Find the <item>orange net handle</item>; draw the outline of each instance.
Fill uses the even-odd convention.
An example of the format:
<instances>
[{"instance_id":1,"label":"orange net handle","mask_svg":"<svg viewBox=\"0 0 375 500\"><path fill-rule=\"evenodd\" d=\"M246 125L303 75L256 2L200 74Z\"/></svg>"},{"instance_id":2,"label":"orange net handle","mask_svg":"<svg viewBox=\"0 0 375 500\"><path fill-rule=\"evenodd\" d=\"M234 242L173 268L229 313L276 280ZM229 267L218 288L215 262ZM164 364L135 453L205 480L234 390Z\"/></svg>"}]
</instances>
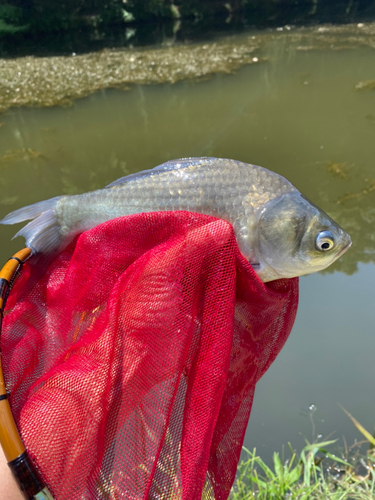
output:
<instances>
[{"instance_id":1,"label":"orange net handle","mask_svg":"<svg viewBox=\"0 0 375 500\"><path fill-rule=\"evenodd\" d=\"M9 466L18 484L26 499L54 499L44 484L35 466L27 454L25 447L22 441L12 414L7 393L3 374L1 356L1 349L0 352L0 443ZM0 271L0 336L4 310L10 289L17 272L23 264L30 256L32 252L31 248L24 248L12 256Z\"/></svg>"},{"instance_id":2,"label":"orange net handle","mask_svg":"<svg viewBox=\"0 0 375 500\"><path fill-rule=\"evenodd\" d=\"M23 453L25 449L20 437L11 412L4 380L0 353L0 441L6 458L9 463ZM5 265L0 272L0 314L2 319L4 308L11 281L17 271L22 264L31 254L31 249L25 248L14 255Z\"/></svg>"}]
</instances>

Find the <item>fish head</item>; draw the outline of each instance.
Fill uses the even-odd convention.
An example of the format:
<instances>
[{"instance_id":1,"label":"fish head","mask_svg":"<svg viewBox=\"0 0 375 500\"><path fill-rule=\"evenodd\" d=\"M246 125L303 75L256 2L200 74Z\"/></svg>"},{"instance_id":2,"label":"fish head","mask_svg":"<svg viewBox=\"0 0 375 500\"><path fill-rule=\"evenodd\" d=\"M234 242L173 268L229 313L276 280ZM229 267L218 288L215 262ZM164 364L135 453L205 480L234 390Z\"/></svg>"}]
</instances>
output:
<instances>
[{"instance_id":1,"label":"fish head","mask_svg":"<svg viewBox=\"0 0 375 500\"><path fill-rule=\"evenodd\" d=\"M351 245L351 238L341 227L319 208L298 192L281 196L270 201L260 210L257 227L257 241L256 262L253 268L264 282L282 278L289 278L309 274L326 268L344 253Z\"/></svg>"}]
</instances>

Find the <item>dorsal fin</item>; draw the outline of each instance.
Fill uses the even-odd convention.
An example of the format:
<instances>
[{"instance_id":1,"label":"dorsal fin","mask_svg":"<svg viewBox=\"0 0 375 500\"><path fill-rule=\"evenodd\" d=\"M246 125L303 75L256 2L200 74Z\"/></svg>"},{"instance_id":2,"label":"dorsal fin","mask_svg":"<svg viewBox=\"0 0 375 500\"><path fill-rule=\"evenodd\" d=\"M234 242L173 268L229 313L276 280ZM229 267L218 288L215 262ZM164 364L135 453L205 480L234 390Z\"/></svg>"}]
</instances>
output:
<instances>
[{"instance_id":1,"label":"dorsal fin","mask_svg":"<svg viewBox=\"0 0 375 500\"><path fill-rule=\"evenodd\" d=\"M208 157L193 157L189 158L186 158L168 161L152 169L150 169L139 172L125 176L114 181L107 185L106 188L108 188L121 185L125 183L142 177L169 171L182 169L187 167L201 163L208 160L216 160L216 158Z\"/></svg>"}]
</instances>

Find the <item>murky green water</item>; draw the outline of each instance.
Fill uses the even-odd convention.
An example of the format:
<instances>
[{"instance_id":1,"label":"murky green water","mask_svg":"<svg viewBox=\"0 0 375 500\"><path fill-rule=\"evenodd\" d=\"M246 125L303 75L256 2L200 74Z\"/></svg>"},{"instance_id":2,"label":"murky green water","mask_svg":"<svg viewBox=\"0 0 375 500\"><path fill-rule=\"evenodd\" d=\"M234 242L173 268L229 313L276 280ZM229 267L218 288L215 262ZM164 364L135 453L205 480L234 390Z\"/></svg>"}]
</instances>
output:
<instances>
[{"instance_id":1,"label":"murky green water","mask_svg":"<svg viewBox=\"0 0 375 500\"><path fill-rule=\"evenodd\" d=\"M0 217L21 206L64 193L77 193L101 187L126 173L152 167L169 159L190 156L208 156L227 157L261 165L285 175L306 195L325 210L352 235L353 248L326 272L302 278L298 317L289 341L272 367L258 385L245 444L260 449L265 457L289 440L296 446L302 445L302 436L311 439L313 434L325 437L333 431L338 439L344 434L350 444L359 435L337 404L340 403L371 431L375 422L375 404L373 394L375 375L374 295L375 283L375 90L355 90L357 82L375 79L375 49L365 43L335 51L329 46L300 51L297 41L282 35L265 39L256 56L269 58L266 62L244 66L232 75L215 75L204 81L181 81L175 84L135 85L128 91L106 90L77 101L69 108L12 108L0 116ZM24 244L22 239L9 242L16 230L12 227L1 227L0 262L4 261Z\"/></svg>"}]
</instances>

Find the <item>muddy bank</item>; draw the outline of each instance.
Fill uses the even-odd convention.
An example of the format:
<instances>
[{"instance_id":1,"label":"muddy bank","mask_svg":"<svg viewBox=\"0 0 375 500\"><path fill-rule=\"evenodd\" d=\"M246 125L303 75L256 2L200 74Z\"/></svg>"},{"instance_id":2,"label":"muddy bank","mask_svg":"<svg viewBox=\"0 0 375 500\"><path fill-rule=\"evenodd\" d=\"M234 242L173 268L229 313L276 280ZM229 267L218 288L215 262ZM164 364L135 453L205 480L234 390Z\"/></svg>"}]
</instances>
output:
<instances>
[{"instance_id":1,"label":"muddy bank","mask_svg":"<svg viewBox=\"0 0 375 500\"><path fill-rule=\"evenodd\" d=\"M363 45L375 49L375 23L338 26L325 26L297 29L287 26L255 35L241 35L230 37L211 43L176 45L154 49L137 49L105 50L82 55L73 55L66 57L25 57L14 59L0 59L0 112L14 106L41 106L70 105L74 99L86 96L98 90L109 88L127 89L132 84L174 83L186 79L199 79L206 78L215 73L232 73L245 64L258 64L267 60L262 55L264 44L275 42L287 42L290 50L351 50Z\"/></svg>"},{"instance_id":2,"label":"muddy bank","mask_svg":"<svg viewBox=\"0 0 375 500\"><path fill-rule=\"evenodd\" d=\"M76 56L39 58L29 57L10 60L0 59L0 112L12 106L41 106L70 105L74 99L86 96L100 89L113 88L127 89L132 84L176 83L181 80L205 78L215 73L231 73L243 65L259 63L262 59L255 55L261 43L250 38L244 43L238 43L223 41L217 43L181 46L147 50L139 49L108 50Z\"/></svg>"}]
</instances>

